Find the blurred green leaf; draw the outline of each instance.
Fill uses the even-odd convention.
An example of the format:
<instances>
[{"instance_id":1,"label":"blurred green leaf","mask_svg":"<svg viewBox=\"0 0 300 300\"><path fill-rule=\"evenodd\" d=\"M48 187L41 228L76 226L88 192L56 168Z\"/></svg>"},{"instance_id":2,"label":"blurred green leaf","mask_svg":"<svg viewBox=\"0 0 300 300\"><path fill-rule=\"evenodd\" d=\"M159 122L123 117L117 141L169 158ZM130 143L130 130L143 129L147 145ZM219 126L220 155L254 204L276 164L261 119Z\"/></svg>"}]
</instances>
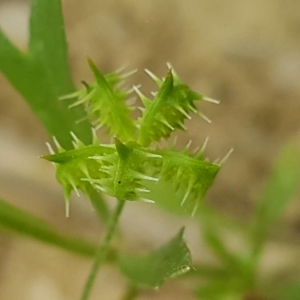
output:
<instances>
[{"instance_id":1,"label":"blurred green leaf","mask_svg":"<svg viewBox=\"0 0 300 300\"><path fill-rule=\"evenodd\" d=\"M69 251L75 253L85 256L93 256L96 251L96 246L88 242L81 239L65 236L59 232L58 232L45 222L38 218L33 216L27 212L15 207L12 205L0 199L0 226L26 236L31 237L42 242L49 244L54 245Z\"/></svg>"},{"instance_id":2,"label":"blurred green leaf","mask_svg":"<svg viewBox=\"0 0 300 300\"><path fill-rule=\"evenodd\" d=\"M233 269L239 268L239 267L242 263L242 261L238 254L235 253L229 250L228 247L225 242L220 236L220 231L216 229L204 228L204 238L207 245L209 247L219 260L229 268L235 268Z\"/></svg>"},{"instance_id":3,"label":"blurred green leaf","mask_svg":"<svg viewBox=\"0 0 300 300\"><path fill-rule=\"evenodd\" d=\"M282 150L276 162L267 184L266 188L257 206L256 212L253 219L253 252L256 257L258 255L266 238L268 231L275 221L279 219L283 211L293 198L294 195L298 187L300 180L300 148L294 141L286 145Z\"/></svg>"},{"instance_id":4,"label":"blurred green leaf","mask_svg":"<svg viewBox=\"0 0 300 300\"><path fill-rule=\"evenodd\" d=\"M92 140L89 122L75 123L84 116L84 110L79 107L71 111L68 108L70 101L58 101L58 97L74 90L74 88L68 66L67 46L60 0L32 0L30 24L30 35L29 50L28 54L24 54L15 47L9 40L1 30L0 33L0 70L17 90L21 93L34 112L39 118L51 135L55 136L63 147L67 149L72 148L70 132L71 130L83 141L88 144Z\"/></svg>"},{"instance_id":5,"label":"blurred green leaf","mask_svg":"<svg viewBox=\"0 0 300 300\"><path fill-rule=\"evenodd\" d=\"M227 280L223 280L222 282L215 283L211 283L205 286L200 288L196 291L196 295L199 299L204 300L241 300L246 299L243 297L244 293L237 290L237 286L231 283Z\"/></svg>"},{"instance_id":6,"label":"blurred green leaf","mask_svg":"<svg viewBox=\"0 0 300 300\"><path fill-rule=\"evenodd\" d=\"M177 235L170 241L156 250L144 255L136 255L130 254L122 255L119 260L119 265L122 272L126 277L136 285L140 285L145 287L156 288L160 286L165 280L179 276L189 271L192 261L190 252L183 239L182 238L184 229L181 229Z\"/></svg>"},{"instance_id":7,"label":"blurred green leaf","mask_svg":"<svg viewBox=\"0 0 300 300\"><path fill-rule=\"evenodd\" d=\"M275 294L275 299L280 300L299 300L300 298L300 283L299 281L297 282L291 283L288 285L287 285Z\"/></svg>"}]
</instances>

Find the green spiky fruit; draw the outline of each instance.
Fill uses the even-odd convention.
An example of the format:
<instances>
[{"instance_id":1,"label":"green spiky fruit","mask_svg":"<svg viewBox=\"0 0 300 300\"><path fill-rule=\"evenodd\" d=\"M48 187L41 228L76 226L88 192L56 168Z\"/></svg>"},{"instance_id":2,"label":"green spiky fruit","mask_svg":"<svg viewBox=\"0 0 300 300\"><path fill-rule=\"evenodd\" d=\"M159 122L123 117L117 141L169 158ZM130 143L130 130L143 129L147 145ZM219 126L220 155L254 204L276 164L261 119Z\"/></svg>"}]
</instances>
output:
<instances>
[{"instance_id":1,"label":"green spiky fruit","mask_svg":"<svg viewBox=\"0 0 300 300\"><path fill-rule=\"evenodd\" d=\"M203 96L183 84L171 68L163 81L147 70L160 89L153 100L148 99L135 87L133 88L139 95L144 105L142 117L135 121L130 118L130 110L125 101L130 91L118 89L118 84L125 78L117 73L102 75L91 60L88 62L96 80L93 84L85 84L85 89L62 98L77 98L77 101L70 106L85 104L88 118L96 118L96 123L109 127L109 133L116 139L114 144L104 145L99 142L94 132L94 144L86 146L73 135L75 150L66 151L58 145L59 153L44 157L57 165L57 178L64 188L66 203L69 203L70 192L81 190L86 193L88 184L103 192L120 200L141 200L148 191L145 187L145 180L158 181L158 178L172 183L183 196L183 202L195 212L199 203L217 175L220 165L206 161L203 157L203 149L191 156L187 146L181 153L171 149L154 150L149 146L163 138L168 138L174 129L185 129L183 124L186 119L190 119L190 113L196 113L201 114L195 104L196 99L212 102L216 101Z\"/></svg>"},{"instance_id":2,"label":"green spiky fruit","mask_svg":"<svg viewBox=\"0 0 300 300\"><path fill-rule=\"evenodd\" d=\"M105 76L99 71L93 62L89 59L89 65L96 79L96 81L89 85L85 84L87 86L78 92L63 97L60 99L65 99L74 98L78 100L69 107L72 107L84 104L89 118L91 119L96 127L107 126L110 136L116 136L124 142L127 142L135 139L136 127L130 117L131 109L126 105L125 100L132 91L133 90L122 90L117 88L117 84L122 81L123 76L113 73L108 74Z\"/></svg>"},{"instance_id":3,"label":"green spiky fruit","mask_svg":"<svg viewBox=\"0 0 300 300\"><path fill-rule=\"evenodd\" d=\"M139 122L140 127L138 140L141 145L148 146L154 141L158 141L162 138L168 138L175 129L185 129L184 123L185 119L191 119L190 114L193 112L197 114L198 110L194 103L195 100L208 100L204 96L192 90L186 85L182 83L176 75L174 75L172 69L170 69L167 76L163 82L149 72L150 76L154 79L160 88L153 100L149 99L143 95L136 89L145 107L143 110L143 115Z\"/></svg>"},{"instance_id":4,"label":"green spiky fruit","mask_svg":"<svg viewBox=\"0 0 300 300\"><path fill-rule=\"evenodd\" d=\"M121 200L137 200L141 198L140 193L145 193L149 192L142 184L142 180L158 181L159 180L144 173L143 164L153 157L158 158L161 156L151 154L144 151L139 147L134 145L125 145L117 139L115 139L115 144L117 153L101 157L96 156L90 157L96 161L103 161L107 164L101 167L99 171L105 172L109 177L102 179L86 179L102 191Z\"/></svg>"}]
</instances>

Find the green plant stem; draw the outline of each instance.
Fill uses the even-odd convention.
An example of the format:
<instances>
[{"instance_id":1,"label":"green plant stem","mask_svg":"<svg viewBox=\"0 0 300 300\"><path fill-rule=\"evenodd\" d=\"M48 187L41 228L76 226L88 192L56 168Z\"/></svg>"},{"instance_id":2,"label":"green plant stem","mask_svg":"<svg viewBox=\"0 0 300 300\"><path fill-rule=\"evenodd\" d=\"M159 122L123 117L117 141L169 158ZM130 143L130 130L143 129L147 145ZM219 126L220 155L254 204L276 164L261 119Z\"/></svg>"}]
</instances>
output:
<instances>
[{"instance_id":1,"label":"green plant stem","mask_svg":"<svg viewBox=\"0 0 300 300\"><path fill-rule=\"evenodd\" d=\"M115 232L118 221L124 207L125 203L126 202L122 200L118 200L118 203L116 208L110 218L106 235L105 235L103 243L100 246L96 254L96 257L90 273L85 285L82 295L81 299L84 300L88 300L94 283L98 272L101 266L105 260L109 249L109 245Z\"/></svg>"},{"instance_id":2,"label":"green plant stem","mask_svg":"<svg viewBox=\"0 0 300 300\"><path fill-rule=\"evenodd\" d=\"M95 255L97 249L96 245L83 240L82 239L65 236L58 232L54 229L48 224L39 218L35 217L28 213L0 199L0 226L13 231L21 234L25 236L30 237L48 244L56 246L68 251L88 257Z\"/></svg>"},{"instance_id":3,"label":"green plant stem","mask_svg":"<svg viewBox=\"0 0 300 300\"><path fill-rule=\"evenodd\" d=\"M102 195L91 186L88 186L87 191L87 193L92 204L96 212L101 220L103 220L104 223L107 224L109 220L110 212L107 205L102 196Z\"/></svg>"}]
</instances>

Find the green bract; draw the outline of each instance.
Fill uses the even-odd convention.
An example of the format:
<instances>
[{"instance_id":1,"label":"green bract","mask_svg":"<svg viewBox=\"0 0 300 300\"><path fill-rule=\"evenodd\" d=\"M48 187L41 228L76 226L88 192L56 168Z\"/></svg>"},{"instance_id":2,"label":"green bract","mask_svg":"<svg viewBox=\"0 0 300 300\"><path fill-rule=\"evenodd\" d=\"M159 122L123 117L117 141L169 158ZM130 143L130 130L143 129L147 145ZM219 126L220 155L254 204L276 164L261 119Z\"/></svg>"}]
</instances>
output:
<instances>
[{"instance_id":1,"label":"green bract","mask_svg":"<svg viewBox=\"0 0 300 300\"><path fill-rule=\"evenodd\" d=\"M84 145L73 133L74 149L66 151L57 145L59 153L44 157L57 165L57 178L64 188L67 204L72 190L87 192L87 185L91 185L97 189L120 200L144 200L147 192L147 180L158 182L160 180L170 181L183 195L182 204L186 203L195 212L200 201L218 173L220 166L203 159L203 149L192 155L189 151L189 144L183 151L177 152L173 149L156 149L152 147L152 142L158 142L163 138L168 138L175 129L185 129L184 124L185 119L190 119L190 112L199 113L194 101L198 99L212 102L216 102L190 89L187 85L183 84L170 68L164 80L159 79L149 71L146 71L155 81L160 88L152 100L146 98L136 87L132 88L138 93L144 105L141 117L134 121L130 116L131 109L125 101L132 90L124 90L119 88L119 84L126 76L116 73L102 75L90 59L89 64L97 81L90 84L85 83L85 88L75 93L62 97L66 99L75 98L75 102L70 107L84 105L88 118L92 118L95 124L107 127L110 135L114 136L116 143L107 145L101 144L94 133L93 145Z\"/></svg>"}]
</instances>

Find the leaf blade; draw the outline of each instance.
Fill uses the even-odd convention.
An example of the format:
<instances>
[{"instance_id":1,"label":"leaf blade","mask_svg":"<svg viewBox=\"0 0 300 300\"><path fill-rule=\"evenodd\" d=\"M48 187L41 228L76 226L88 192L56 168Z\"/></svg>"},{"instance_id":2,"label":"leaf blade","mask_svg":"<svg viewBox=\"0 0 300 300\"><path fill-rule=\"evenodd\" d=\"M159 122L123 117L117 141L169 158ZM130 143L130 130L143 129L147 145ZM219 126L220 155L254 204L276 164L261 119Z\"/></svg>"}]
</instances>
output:
<instances>
[{"instance_id":1,"label":"leaf blade","mask_svg":"<svg viewBox=\"0 0 300 300\"><path fill-rule=\"evenodd\" d=\"M300 182L300 162L299 153L300 147L294 140L283 147L278 157L273 170L267 183L267 185L259 203L258 203L252 225L253 225L253 249L254 255L258 255L262 247L268 231L273 223L277 221L285 207L291 202Z\"/></svg>"},{"instance_id":2,"label":"leaf blade","mask_svg":"<svg viewBox=\"0 0 300 300\"><path fill-rule=\"evenodd\" d=\"M189 271L192 261L190 252L182 238L183 232L183 227L174 238L164 245L157 249L147 254L141 255L135 255L123 254L119 259L119 266L123 274L136 285L147 286L145 287L155 288L159 287L165 280L176 277Z\"/></svg>"},{"instance_id":3,"label":"leaf blade","mask_svg":"<svg viewBox=\"0 0 300 300\"><path fill-rule=\"evenodd\" d=\"M96 250L96 246L90 243L77 238L67 237L58 232L49 225L44 221L6 202L0 198L0 225L5 228L48 244L57 246L69 251L86 256L93 256Z\"/></svg>"}]
</instances>

